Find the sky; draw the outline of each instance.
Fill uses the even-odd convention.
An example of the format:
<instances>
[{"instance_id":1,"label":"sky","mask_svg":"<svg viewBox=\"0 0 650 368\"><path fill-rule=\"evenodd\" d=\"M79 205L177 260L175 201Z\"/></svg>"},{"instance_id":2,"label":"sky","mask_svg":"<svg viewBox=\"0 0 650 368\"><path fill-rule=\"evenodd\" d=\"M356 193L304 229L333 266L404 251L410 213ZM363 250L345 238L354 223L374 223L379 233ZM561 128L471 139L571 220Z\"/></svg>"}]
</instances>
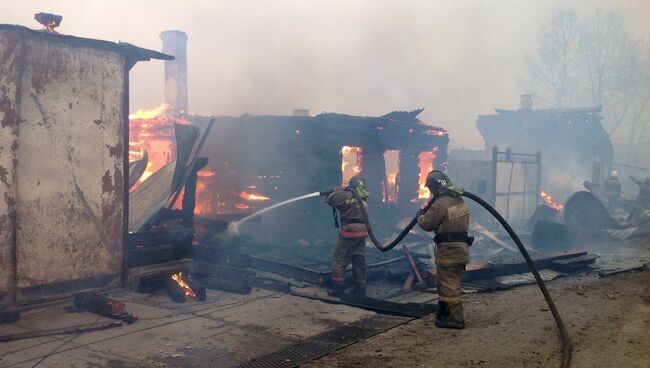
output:
<instances>
[{"instance_id":1,"label":"sky","mask_svg":"<svg viewBox=\"0 0 650 368\"><path fill-rule=\"evenodd\" d=\"M540 32L558 6L571 6L586 15L596 9L618 8L622 11L632 32L639 38L650 39L650 0L466 0L462 1L432 0L391 1L381 0L284 0L268 1L235 0L153 1L131 0L0 0L0 22L40 28L32 16L39 11L63 15L60 33L129 43L156 50L161 50L160 31L175 29L188 33L189 112L194 114L239 116L244 113L288 115L296 108L307 108L314 115L325 111L378 117L392 111L425 108L419 117L426 123L444 127L449 131L451 148L482 149L484 144L475 125L478 115L494 113L494 108L518 108L522 80L526 73L526 55L534 53ZM131 111L158 106L164 99L163 61L137 63L131 72Z\"/></svg>"}]
</instances>

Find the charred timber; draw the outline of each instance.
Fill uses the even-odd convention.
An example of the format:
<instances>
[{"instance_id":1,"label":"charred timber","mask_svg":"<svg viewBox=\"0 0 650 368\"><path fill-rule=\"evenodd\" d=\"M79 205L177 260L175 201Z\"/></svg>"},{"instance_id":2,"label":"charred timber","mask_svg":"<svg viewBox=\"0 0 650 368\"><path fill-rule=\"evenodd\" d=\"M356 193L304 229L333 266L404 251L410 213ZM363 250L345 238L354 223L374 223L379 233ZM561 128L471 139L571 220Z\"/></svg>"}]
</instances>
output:
<instances>
[{"instance_id":1,"label":"charred timber","mask_svg":"<svg viewBox=\"0 0 650 368\"><path fill-rule=\"evenodd\" d=\"M79 308L95 313L99 315L114 319L118 319L122 320L128 324L130 324L137 320L137 317L131 314L126 311L126 305L115 300L98 294L90 293L81 293L74 296L74 305Z\"/></svg>"},{"instance_id":2,"label":"charred timber","mask_svg":"<svg viewBox=\"0 0 650 368\"><path fill-rule=\"evenodd\" d=\"M178 283L170 277L166 277L165 286L169 297L174 301L179 303L183 303L188 299L188 291ZM195 297L189 296L189 298L198 300L199 301L206 301L206 289L203 285L193 278L187 276L183 276L182 280L186 282L189 287L194 294Z\"/></svg>"},{"instance_id":3,"label":"charred timber","mask_svg":"<svg viewBox=\"0 0 650 368\"><path fill-rule=\"evenodd\" d=\"M11 323L20 320L20 312L16 310L3 310L5 311L0 311L0 324Z\"/></svg>"},{"instance_id":4,"label":"charred timber","mask_svg":"<svg viewBox=\"0 0 650 368\"><path fill-rule=\"evenodd\" d=\"M192 273L197 276L206 277L212 277L227 280L244 280L249 281L255 278L256 274L254 271L245 269L232 267L224 265L217 265L204 262L195 262L192 269Z\"/></svg>"},{"instance_id":5,"label":"charred timber","mask_svg":"<svg viewBox=\"0 0 650 368\"><path fill-rule=\"evenodd\" d=\"M200 277L199 280L206 288L211 289L225 291L238 294L249 294L252 289L250 284L248 281L242 280L237 281L235 280L223 280L218 278L212 277Z\"/></svg>"}]
</instances>

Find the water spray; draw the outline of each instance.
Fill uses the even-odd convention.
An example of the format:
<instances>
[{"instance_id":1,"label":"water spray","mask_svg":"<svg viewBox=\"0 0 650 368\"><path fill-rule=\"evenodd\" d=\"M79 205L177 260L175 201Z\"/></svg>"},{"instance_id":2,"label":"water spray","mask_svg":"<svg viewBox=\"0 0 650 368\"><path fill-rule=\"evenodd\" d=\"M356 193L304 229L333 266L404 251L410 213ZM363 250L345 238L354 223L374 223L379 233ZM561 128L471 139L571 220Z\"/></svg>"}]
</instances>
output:
<instances>
[{"instance_id":1,"label":"water spray","mask_svg":"<svg viewBox=\"0 0 650 368\"><path fill-rule=\"evenodd\" d=\"M321 196L321 191L312 193L297 197L275 204L271 206L255 212L235 222L231 222L228 227L229 232L236 235L239 234L239 226L240 224L267 212L279 207L298 201L306 199Z\"/></svg>"}]
</instances>

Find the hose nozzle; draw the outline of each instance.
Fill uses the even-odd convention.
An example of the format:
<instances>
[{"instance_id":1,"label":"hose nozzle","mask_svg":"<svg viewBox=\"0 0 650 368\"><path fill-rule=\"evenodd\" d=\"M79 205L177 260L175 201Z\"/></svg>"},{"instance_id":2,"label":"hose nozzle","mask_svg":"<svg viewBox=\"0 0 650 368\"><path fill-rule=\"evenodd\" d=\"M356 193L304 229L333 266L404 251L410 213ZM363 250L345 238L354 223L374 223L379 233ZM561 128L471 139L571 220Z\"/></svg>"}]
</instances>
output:
<instances>
[{"instance_id":1,"label":"hose nozzle","mask_svg":"<svg viewBox=\"0 0 650 368\"><path fill-rule=\"evenodd\" d=\"M333 189L329 189L323 190L319 192L320 196L327 196L331 194L336 190L332 188Z\"/></svg>"}]
</instances>

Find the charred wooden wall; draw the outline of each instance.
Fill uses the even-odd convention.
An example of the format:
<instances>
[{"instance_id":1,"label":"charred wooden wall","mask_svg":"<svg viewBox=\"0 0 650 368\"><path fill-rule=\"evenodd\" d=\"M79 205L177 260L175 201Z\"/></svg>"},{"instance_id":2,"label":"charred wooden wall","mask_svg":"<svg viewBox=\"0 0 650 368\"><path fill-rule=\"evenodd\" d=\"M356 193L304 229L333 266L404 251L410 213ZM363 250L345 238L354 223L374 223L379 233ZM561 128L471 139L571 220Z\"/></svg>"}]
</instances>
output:
<instances>
[{"instance_id":1,"label":"charred wooden wall","mask_svg":"<svg viewBox=\"0 0 650 368\"><path fill-rule=\"evenodd\" d=\"M251 184L255 184L254 192L273 198L267 202L249 203L252 207L242 212L250 212L293 197L341 185L341 147L346 146L362 147L363 153L362 171L371 193L370 209L376 222L384 220L394 226L404 217L414 215L417 204L410 201L418 196L418 153L438 148L435 166L441 168L447 157L448 136L442 129L425 125L415 119L416 112L387 117L363 117L329 113L313 116L266 116L218 117L201 154L209 158L209 168L217 173L210 184L223 196L236 195L237 190L245 190ZM291 239L333 239L332 234L336 233L332 225L331 211L322 198L296 203L268 214L258 227L258 233L264 234L264 241L281 242ZM382 202L382 182L386 177L384 154L386 150L401 150L400 199L398 203ZM203 125L208 119L194 116L191 120L198 125ZM445 134L435 135L427 133L436 128Z\"/></svg>"}]
</instances>

